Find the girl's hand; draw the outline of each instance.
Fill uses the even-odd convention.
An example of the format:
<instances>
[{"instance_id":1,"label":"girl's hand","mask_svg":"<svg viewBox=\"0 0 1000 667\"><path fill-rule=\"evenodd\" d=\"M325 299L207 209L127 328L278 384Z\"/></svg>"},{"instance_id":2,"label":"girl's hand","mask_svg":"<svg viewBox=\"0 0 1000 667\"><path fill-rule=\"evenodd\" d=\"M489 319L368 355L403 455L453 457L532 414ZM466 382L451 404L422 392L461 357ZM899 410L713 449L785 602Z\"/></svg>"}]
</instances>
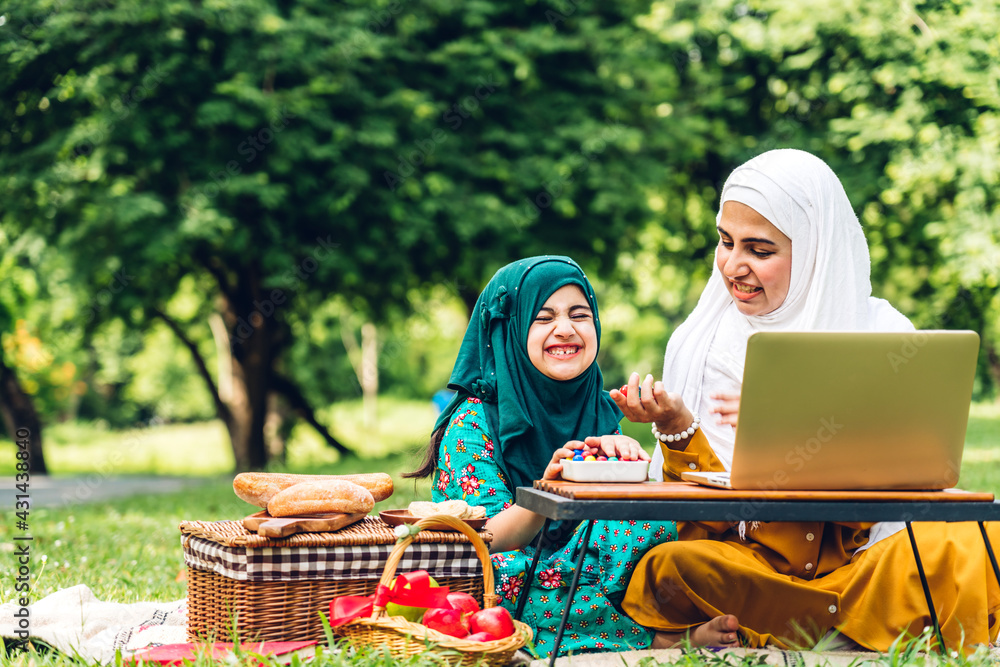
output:
<instances>
[{"instance_id":1,"label":"girl's hand","mask_svg":"<svg viewBox=\"0 0 1000 667\"><path fill-rule=\"evenodd\" d=\"M676 433L688 428L694 419L679 393L667 392L661 381L654 382L652 375L647 375L640 385L638 372L631 374L625 393L617 389L612 389L609 393L611 397L630 421L640 423L656 422L658 429L664 433Z\"/></svg>"},{"instance_id":2,"label":"girl's hand","mask_svg":"<svg viewBox=\"0 0 1000 667\"><path fill-rule=\"evenodd\" d=\"M642 449L637 441L630 437L621 434L615 435L595 436L587 437L584 442L589 447L598 451L594 456L616 457L620 460L627 461L650 461L651 457Z\"/></svg>"},{"instance_id":3,"label":"girl's hand","mask_svg":"<svg viewBox=\"0 0 1000 667\"><path fill-rule=\"evenodd\" d=\"M729 424L735 428L737 425L740 400L740 394L724 393L711 394L710 398L720 402L710 411L714 414L720 415L716 419L716 423L721 424Z\"/></svg>"},{"instance_id":4,"label":"girl's hand","mask_svg":"<svg viewBox=\"0 0 1000 667\"><path fill-rule=\"evenodd\" d=\"M590 455L610 457L614 456L620 460L633 461L639 460L650 461L651 457L642 449L637 441L630 437L622 435L590 436L583 441L576 440L567 442L564 446L555 451L543 474L542 479L551 480L560 479L562 470L562 461L567 458L573 458L577 452L582 452L584 456Z\"/></svg>"},{"instance_id":5,"label":"girl's hand","mask_svg":"<svg viewBox=\"0 0 1000 667\"><path fill-rule=\"evenodd\" d=\"M542 476L542 480L553 480L561 478L562 466L562 460L568 458L573 458L578 451L583 450L586 457L588 447L581 441L575 440L567 442L562 448L556 449Z\"/></svg>"}]
</instances>

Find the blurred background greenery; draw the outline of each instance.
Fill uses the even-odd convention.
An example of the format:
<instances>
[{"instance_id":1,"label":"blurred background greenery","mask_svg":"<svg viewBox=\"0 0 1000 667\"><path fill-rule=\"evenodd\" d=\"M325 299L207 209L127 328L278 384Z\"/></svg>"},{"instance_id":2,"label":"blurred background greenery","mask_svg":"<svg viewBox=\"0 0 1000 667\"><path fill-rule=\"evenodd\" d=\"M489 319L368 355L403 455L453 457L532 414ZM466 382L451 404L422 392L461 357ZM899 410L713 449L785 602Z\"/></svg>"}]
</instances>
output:
<instances>
[{"instance_id":1,"label":"blurred background greenery","mask_svg":"<svg viewBox=\"0 0 1000 667\"><path fill-rule=\"evenodd\" d=\"M632 370L659 374L666 339L693 306L710 271L720 184L733 167L768 148L798 147L821 155L841 177L865 229L871 250L874 292L894 303L921 328L973 328L983 337L975 398L995 402L1000 378L1000 82L1000 6L997 2L852 0L821 5L790 0L562 1L324 0L12 0L0 13L0 411L8 440L18 427L31 431L33 471L82 469L72 450L109 432L172 424L156 432L179 443L178 459L199 459L197 443L222 437L233 453L188 469L207 472L382 455L398 440L425 442L433 416L429 399L446 384L474 297L496 269L521 255L570 254L586 268L598 291L605 334L600 360L608 387L619 385ZM175 473L165 460L138 467Z\"/></svg>"}]
</instances>

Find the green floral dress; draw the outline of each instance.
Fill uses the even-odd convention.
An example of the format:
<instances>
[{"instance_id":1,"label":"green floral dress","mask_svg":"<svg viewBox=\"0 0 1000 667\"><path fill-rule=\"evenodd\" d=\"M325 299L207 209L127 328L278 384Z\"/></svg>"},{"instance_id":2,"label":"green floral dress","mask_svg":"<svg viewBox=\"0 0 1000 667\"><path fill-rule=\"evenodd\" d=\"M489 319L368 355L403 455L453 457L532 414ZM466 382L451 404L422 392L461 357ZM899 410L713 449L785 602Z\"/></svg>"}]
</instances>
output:
<instances>
[{"instance_id":1,"label":"green floral dress","mask_svg":"<svg viewBox=\"0 0 1000 667\"><path fill-rule=\"evenodd\" d=\"M560 648L560 655L590 651L618 651L647 648L652 641L653 632L636 624L620 610L619 604L625 593L631 572L645 552L654 545L677 538L675 522L630 521L597 521L592 529L577 589ZM503 474L494 459L494 444L477 398L470 398L455 410L440 445L438 466L433 487L433 500L462 499L471 505L483 505L489 518L514 504ZM544 552L537 568L522 620L533 628L536 653L546 657L551 651L562 615L584 528L581 522L564 546L551 553ZM503 606L514 612L535 550L529 546L522 549L492 555L497 593Z\"/></svg>"}]
</instances>

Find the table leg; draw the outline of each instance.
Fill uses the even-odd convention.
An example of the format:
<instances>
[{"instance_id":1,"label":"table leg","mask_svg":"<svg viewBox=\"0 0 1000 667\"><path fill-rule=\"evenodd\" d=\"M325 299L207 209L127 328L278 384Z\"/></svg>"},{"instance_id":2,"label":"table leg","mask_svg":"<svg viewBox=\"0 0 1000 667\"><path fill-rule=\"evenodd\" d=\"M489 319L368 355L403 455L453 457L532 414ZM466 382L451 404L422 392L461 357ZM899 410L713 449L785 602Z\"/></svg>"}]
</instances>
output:
<instances>
[{"instance_id":1,"label":"table leg","mask_svg":"<svg viewBox=\"0 0 1000 667\"><path fill-rule=\"evenodd\" d=\"M1000 566L999 566L986 530L983 521L979 521L978 523L987 551L992 567L993 571L999 585L1000 583Z\"/></svg>"},{"instance_id":2,"label":"table leg","mask_svg":"<svg viewBox=\"0 0 1000 667\"><path fill-rule=\"evenodd\" d=\"M579 546L579 551L576 561L576 566L567 596L565 607L556 636L555 642L550 655L549 667L553 667L557 658L558 652L571 609L573 598L577 588L589 539L594 522L593 520L587 521L582 540Z\"/></svg>"},{"instance_id":3,"label":"table leg","mask_svg":"<svg viewBox=\"0 0 1000 667\"><path fill-rule=\"evenodd\" d=\"M522 585L514 617L514 619L520 622L528 596L528 592L539 562L545 535L550 524L550 519L546 518L542 527L539 533L534 541L535 553Z\"/></svg>"},{"instance_id":4,"label":"table leg","mask_svg":"<svg viewBox=\"0 0 1000 667\"><path fill-rule=\"evenodd\" d=\"M923 590L928 607L935 635L939 643L940 650L944 652L946 648L939 622L935 609L927 580L913 531L911 522L907 521L906 526L917 567Z\"/></svg>"}]
</instances>

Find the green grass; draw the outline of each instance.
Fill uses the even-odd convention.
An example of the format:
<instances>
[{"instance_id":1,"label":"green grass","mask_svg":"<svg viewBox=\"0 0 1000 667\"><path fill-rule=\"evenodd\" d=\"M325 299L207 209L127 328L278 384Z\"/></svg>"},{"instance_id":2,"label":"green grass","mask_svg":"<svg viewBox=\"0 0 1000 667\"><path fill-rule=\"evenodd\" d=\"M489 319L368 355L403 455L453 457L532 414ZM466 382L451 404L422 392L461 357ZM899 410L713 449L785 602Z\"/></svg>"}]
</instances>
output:
<instances>
[{"instance_id":1,"label":"green grass","mask_svg":"<svg viewBox=\"0 0 1000 667\"><path fill-rule=\"evenodd\" d=\"M1000 402L975 404L971 408L962 468L958 486L966 490L991 492L1000 497Z\"/></svg>"},{"instance_id":2,"label":"green grass","mask_svg":"<svg viewBox=\"0 0 1000 667\"><path fill-rule=\"evenodd\" d=\"M168 601L185 596L185 583L176 579L184 569L178 526L184 520L216 521L241 519L259 509L237 498L232 491L232 477L227 475L179 493L133 497L98 503L31 511L33 570L32 597L36 600L58 589L82 583L88 585L99 599L121 602L148 600ZM400 473L410 468L411 456L396 454L378 459L344 461L336 466L296 472L342 474L383 470L393 476L396 488L392 497L376 505L375 513L383 509L404 508L414 499L425 499L430 494L428 481L402 480ZM6 512L7 519L0 527L0 547L13 552L13 512ZM14 577L10 569L4 568L7 573L0 582L0 602L14 599Z\"/></svg>"},{"instance_id":3,"label":"green grass","mask_svg":"<svg viewBox=\"0 0 1000 667\"><path fill-rule=\"evenodd\" d=\"M118 499L105 502L31 509L33 569L32 597L36 600L58 589L82 583L88 585L99 599L120 602L179 599L185 595L185 583L176 579L183 570L178 524L185 520L237 520L260 509L237 498L232 491L232 456L223 426L218 421L202 424L166 425L115 433L91 424L65 424L46 431L46 457L55 477L88 473L101 475L150 474L190 475L197 483L183 492ZM412 500L430 498L430 480L403 480L402 473L417 467L436 415L425 402L382 400L380 404L380 428L366 438L361 438L360 401L334 407L334 435L358 449L359 456L341 460L310 428L295 429L290 440L287 471L314 474L345 474L377 471L392 474L396 488L392 497L376 505L373 514L385 509L406 508ZM0 521L0 551L13 551L14 513L10 510ZM0 441L0 474L14 474L14 444ZM0 602L14 599L14 575L5 567L0 579Z\"/></svg>"},{"instance_id":4,"label":"green grass","mask_svg":"<svg viewBox=\"0 0 1000 667\"><path fill-rule=\"evenodd\" d=\"M236 498L231 489L231 455L219 423L165 426L115 434L91 425L62 425L47 432L47 453L51 467L60 475L100 471L104 474L147 473L188 474L204 478L199 485L179 493L136 497L92 504L32 510L32 600L37 600L56 590L81 583L90 587L99 599L120 602L144 600L170 601L185 596L185 583L178 580L184 569L178 527L180 521L239 519L257 509ZM402 480L401 473L417 466L435 415L422 404L383 400L380 430L362 439L357 406L338 406L329 412L337 436L356 446L364 457L341 460L320 444L319 437L301 429L291 436L288 471L338 474L379 471L391 473L397 486L393 497L377 505L374 511L406 507L412 500L429 498L430 481ZM1000 404L973 405L961 482L962 488L1000 493ZM362 666L394 664L376 651L350 658L328 654L318 664ZM14 512L6 511L0 525L0 548L6 560L13 558ZM71 659L50 655L15 658L17 665L76 665ZM0 569L0 602L15 600L13 568ZM0 443L0 468L8 477L13 471L13 443ZM648 426L625 424L625 431L649 448ZM972 665L987 664L981 656L943 659L936 664ZM913 663L913 656L898 654L878 661L888 667ZM693 665L720 664L709 656L681 662ZM412 660L413 665L440 664L431 655Z\"/></svg>"},{"instance_id":5,"label":"green grass","mask_svg":"<svg viewBox=\"0 0 1000 667\"><path fill-rule=\"evenodd\" d=\"M43 431L45 460L51 475L58 476L98 473L104 476L145 474L156 475L209 476L227 473L234 469L234 460L224 425L219 421L190 424L163 425L112 432L101 424L92 422L72 422L52 425ZM8 440L0 440L0 475L11 476L15 471L14 443Z\"/></svg>"},{"instance_id":6,"label":"green grass","mask_svg":"<svg viewBox=\"0 0 1000 667\"><path fill-rule=\"evenodd\" d=\"M200 476L227 474L234 469L234 460L224 425L219 421L201 423L154 426L115 432L99 423L79 422L56 424L46 428L43 435L46 461L52 475L57 476L98 472L104 475L133 475L138 474ZM365 458L375 458L402 451L422 450L429 438L436 414L429 401L416 401L382 397L378 402L377 423L374 428L366 427L361 417L362 405L360 400L339 403L320 411L320 421L330 425L331 434ZM289 439L286 465L289 469L304 470L337 464L340 457L333 448L328 447L316 431L307 425L300 425L294 429ZM13 475L15 471L14 443L0 438L0 475Z\"/></svg>"}]
</instances>

